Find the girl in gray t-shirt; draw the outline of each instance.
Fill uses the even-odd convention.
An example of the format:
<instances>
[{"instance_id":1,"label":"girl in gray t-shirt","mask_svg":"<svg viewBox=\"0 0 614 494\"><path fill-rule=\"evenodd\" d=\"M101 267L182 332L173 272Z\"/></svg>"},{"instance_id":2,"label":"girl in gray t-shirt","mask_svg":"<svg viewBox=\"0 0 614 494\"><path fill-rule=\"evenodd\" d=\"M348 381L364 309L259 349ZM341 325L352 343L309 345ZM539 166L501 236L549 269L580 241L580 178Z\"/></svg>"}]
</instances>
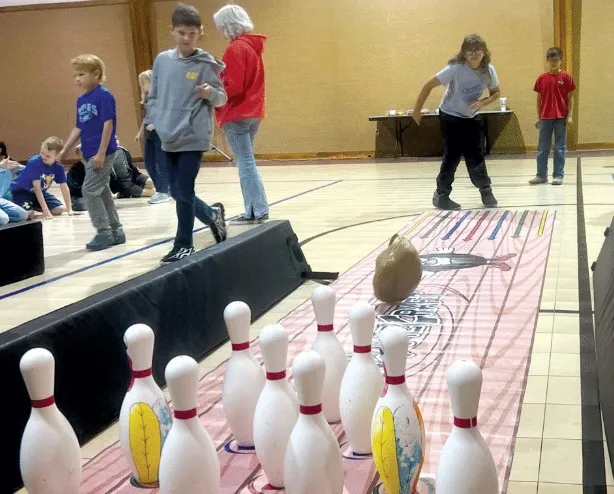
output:
<instances>
[{"instance_id":1,"label":"girl in gray t-shirt","mask_svg":"<svg viewBox=\"0 0 614 494\"><path fill-rule=\"evenodd\" d=\"M484 40L479 35L469 35L464 39L460 52L450 61L447 66L425 84L421 91L414 108L412 117L419 126L422 117L421 110L431 91L436 87L443 85L448 86L439 108L439 113L444 145L444 155L437 181L437 188L433 198L433 206L446 210L458 210L462 207L450 199L455 172L463 155L472 182L480 191L483 204L487 207L497 207L498 204L492 192L491 183L487 171L480 140L480 126L476 116L482 108L497 100L500 94L498 77L495 68L490 63L490 53ZM490 95L483 99L479 99L486 88Z\"/></svg>"}]
</instances>

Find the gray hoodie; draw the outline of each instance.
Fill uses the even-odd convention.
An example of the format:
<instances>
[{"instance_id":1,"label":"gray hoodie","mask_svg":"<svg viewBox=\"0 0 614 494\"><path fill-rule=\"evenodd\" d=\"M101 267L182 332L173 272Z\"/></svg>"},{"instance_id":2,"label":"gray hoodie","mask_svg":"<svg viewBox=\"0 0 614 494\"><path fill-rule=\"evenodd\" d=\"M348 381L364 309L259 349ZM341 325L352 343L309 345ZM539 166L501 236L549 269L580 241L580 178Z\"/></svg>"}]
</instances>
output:
<instances>
[{"instance_id":1,"label":"gray hoodie","mask_svg":"<svg viewBox=\"0 0 614 494\"><path fill-rule=\"evenodd\" d=\"M225 65L203 50L198 48L193 55L185 58L180 57L176 48L159 53L154 62L151 87L148 95L146 125L150 123L154 125L162 144L162 150L170 152L193 151L207 151L211 149L211 137L213 126L212 107L220 107L226 103L227 97L219 76ZM195 93L195 88L206 83L214 88L208 100L201 100Z\"/></svg>"}]
</instances>

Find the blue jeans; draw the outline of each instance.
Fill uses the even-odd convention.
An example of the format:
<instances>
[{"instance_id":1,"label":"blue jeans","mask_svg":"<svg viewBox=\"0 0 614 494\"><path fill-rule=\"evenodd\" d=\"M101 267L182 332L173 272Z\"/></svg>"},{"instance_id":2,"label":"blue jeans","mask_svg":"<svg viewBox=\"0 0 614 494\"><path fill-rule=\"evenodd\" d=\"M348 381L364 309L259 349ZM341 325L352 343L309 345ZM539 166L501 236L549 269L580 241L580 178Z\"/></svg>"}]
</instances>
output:
<instances>
[{"instance_id":1,"label":"blue jeans","mask_svg":"<svg viewBox=\"0 0 614 494\"><path fill-rule=\"evenodd\" d=\"M553 159L554 163L553 178L563 178L565 161L567 132L566 123L566 119L542 119L540 122L537 160L537 176L544 178L548 178L548 159L550 151L553 133L555 138Z\"/></svg>"},{"instance_id":2,"label":"blue jeans","mask_svg":"<svg viewBox=\"0 0 614 494\"><path fill-rule=\"evenodd\" d=\"M28 219L29 213L24 209L10 201L4 198L0 198L0 226L8 224L10 222L17 222L24 221Z\"/></svg>"},{"instance_id":3,"label":"blue jeans","mask_svg":"<svg viewBox=\"0 0 614 494\"><path fill-rule=\"evenodd\" d=\"M241 188L244 201L245 218L261 218L269 213L269 207L262 179L258 170L254 154L254 140L261 121L257 119L245 119L227 123L223 127L224 133L234 155L235 161L238 168Z\"/></svg>"},{"instance_id":4,"label":"blue jeans","mask_svg":"<svg viewBox=\"0 0 614 494\"><path fill-rule=\"evenodd\" d=\"M208 226L213 222L213 209L195 195L195 181L200 168L201 151L186 151L184 152L164 152L170 183L170 192L176 203L176 210L178 225L174 244L174 248L193 248L193 230L195 217Z\"/></svg>"},{"instance_id":5,"label":"blue jeans","mask_svg":"<svg viewBox=\"0 0 614 494\"><path fill-rule=\"evenodd\" d=\"M163 153L159 136L154 132L152 132L152 138L144 140L144 164L147 171L154 184L156 191L160 193L168 194L169 190L169 180L166 160Z\"/></svg>"}]
</instances>

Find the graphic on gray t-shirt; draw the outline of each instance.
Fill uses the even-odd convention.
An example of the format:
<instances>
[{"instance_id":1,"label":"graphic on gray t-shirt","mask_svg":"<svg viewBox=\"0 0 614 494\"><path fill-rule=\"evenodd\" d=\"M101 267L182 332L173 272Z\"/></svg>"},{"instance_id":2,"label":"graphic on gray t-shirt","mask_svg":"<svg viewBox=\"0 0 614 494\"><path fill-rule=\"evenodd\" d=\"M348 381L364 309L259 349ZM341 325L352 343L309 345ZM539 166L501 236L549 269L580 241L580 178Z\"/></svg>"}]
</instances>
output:
<instances>
[{"instance_id":1,"label":"graphic on gray t-shirt","mask_svg":"<svg viewBox=\"0 0 614 494\"><path fill-rule=\"evenodd\" d=\"M475 70L471 68L465 63L461 64L451 64L446 67L437 74L438 79L442 85L448 86L441 103L440 110L448 114L465 118L472 118L476 115L471 109L471 104L477 101L483 93L485 89L494 89L498 87L499 83L497 74L495 69L490 63L487 70L479 69Z\"/></svg>"}]
</instances>

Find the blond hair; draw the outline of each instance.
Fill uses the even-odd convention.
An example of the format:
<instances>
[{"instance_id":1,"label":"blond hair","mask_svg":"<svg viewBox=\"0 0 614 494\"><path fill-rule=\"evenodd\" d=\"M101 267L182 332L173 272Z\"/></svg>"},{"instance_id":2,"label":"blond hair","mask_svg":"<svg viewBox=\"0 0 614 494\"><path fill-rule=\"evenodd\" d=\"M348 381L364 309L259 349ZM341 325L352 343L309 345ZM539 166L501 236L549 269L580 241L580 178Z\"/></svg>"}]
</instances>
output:
<instances>
[{"instance_id":1,"label":"blond hair","mask_svg":"<svg viewBox=\"0 0 614 494\"><path fill-rule=\"evenodd\" d=\"M152 74L152 70L149 69L144 71L139 74L138 79L141 90L141 98L140 103L143 104L145 103L148 93L143 90L144 83L148 81L151 86Z\"/></svg>"},{"instance_id":2,"label":"blond hair","mask_svg":"<svg viewBox=\"0 0 614 494\"><path fill-rule=\"evenodd\" d=\"M91 54L82 54L72 59L71 63L74 68L89 73L96 75L100 82L104 82L106 78L105 73L105 66L102 60L98 56Z\"/></svg>"},{"instance_id":3,"label":"blond hair","mask_svg":"<svg viewBox=\"0 0 614 494\"><path fill-rule=\"evenodd\" d=\"M51 152L53 151L58 152L60 152L63 148L63 142L61 138L54 136L52 136L45 139L42 144L43 144L44 148Z\"/></svg>"}]
</instances>

